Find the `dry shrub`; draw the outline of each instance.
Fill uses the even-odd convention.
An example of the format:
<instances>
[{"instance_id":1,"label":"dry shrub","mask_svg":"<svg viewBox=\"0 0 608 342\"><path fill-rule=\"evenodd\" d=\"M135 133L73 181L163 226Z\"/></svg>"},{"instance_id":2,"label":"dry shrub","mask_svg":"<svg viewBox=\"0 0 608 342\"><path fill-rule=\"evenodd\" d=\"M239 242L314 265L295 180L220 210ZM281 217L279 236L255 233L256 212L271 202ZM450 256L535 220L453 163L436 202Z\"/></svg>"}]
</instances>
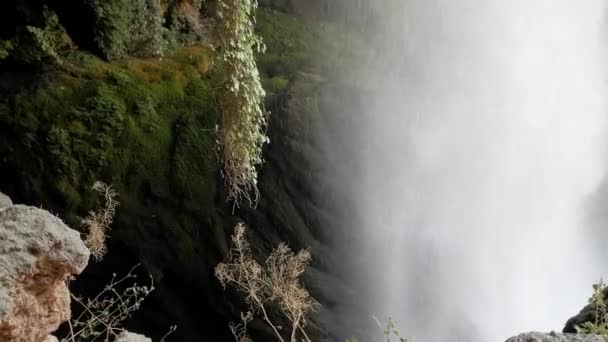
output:
<instances>
[{"instance_id":1,"label":"dry shrub","mask_svg":"<svg viewBox=\"0 0 608 342\"><path fill-rule=\"evenodd\" d=\"M249 244L245 236L246 227L242 224L238 224L232 237L233 246L230 252L228 261L217 266L215 270L216 276L224 287L230 284L234 286L245 295L246 302L249 306L249 311L241 316L241 323L237 325L231 324L230 328L237 342L251 341L247 335L247 325L252 319L255 314L261 314L262 318L273 330L278 340L283 342L287 340L293 342L297 341L299 336L310 342L305 330L308 316L319 309L320 305L310 294L301 283L300 278L311 261L310 251L304 250L294 253L285 243L281 243L270 255L266 260L265 265L258 263L252 256ZM281 327L271 320L268 315L268 305L272 305L278 308L291 325L287 339L281 331Z\"/></svg>"},{"instance_id":2,"label":"dry shrub","mask_svg":"<svg viewBox=\"0 0 608 342\"><path fill-rule=\"evenodd\" d=\"M88 234L84 242L96 260L101 260L107 251L106 242L107 233L110 229L110 225L112 224L116 209L119 203L116 199L119 195L111 187L102 182L96 181L93 186L92 189L99 193L104 199L105 203L103 208L97 212L93 211L89 212L88 216L81 221L82 226L88 230Z\"/></svg>"}]
</instances>

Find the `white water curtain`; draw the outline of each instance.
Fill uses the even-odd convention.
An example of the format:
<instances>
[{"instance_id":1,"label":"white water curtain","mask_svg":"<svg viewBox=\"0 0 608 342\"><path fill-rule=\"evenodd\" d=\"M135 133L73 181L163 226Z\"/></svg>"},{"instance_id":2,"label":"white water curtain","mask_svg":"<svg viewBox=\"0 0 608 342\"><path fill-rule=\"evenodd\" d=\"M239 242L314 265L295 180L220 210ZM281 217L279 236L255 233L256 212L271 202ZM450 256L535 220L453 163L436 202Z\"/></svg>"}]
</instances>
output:
<instances>
[{"instance_id":1,"label":"white water curtain","mask_svg":"<svg viewBox=\"0 0 608 342\"><path fill-rule=\"evenodd\" d=\"M465 341L470 342L498 341L527 330L560 330L567 319L584 305L593 283L608 273L608 261L597 258L593 238L584 227L585 202L605 176L606 76L604 0L383 0L369 6L382 19L377 29L372 61L360 70L362 81L378 90L364 99L366 115L348 137L362 147L356 154L360 177L355 182L356 205L361 219L353 229L362 242L352 250L368 259L358 270L365 275L370 314L394 317L400 324L402 333L419 342Z\"/></svg>"}]
</instances>

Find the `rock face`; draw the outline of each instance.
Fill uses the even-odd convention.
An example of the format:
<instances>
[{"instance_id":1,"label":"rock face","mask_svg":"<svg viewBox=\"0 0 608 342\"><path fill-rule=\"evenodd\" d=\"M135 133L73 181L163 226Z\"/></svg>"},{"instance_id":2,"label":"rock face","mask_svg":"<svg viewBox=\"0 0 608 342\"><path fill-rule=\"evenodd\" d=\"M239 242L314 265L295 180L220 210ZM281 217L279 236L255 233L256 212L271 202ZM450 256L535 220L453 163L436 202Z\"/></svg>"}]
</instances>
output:
<instances>
[{"instance_id":1,"label":"rock face","mask_svg":"<svg viewBox=\"0 0 608 342\"><path fill-rule=\"evenodd\" d=\"M510 338L505 342L602 342L604 341L602 337L597 335L569 334L562 334L553 332L549 333L529 332L531 333L526 333Z\"/></svg>"},{"instance_id":2,"label":"rock face","mask_svg":"<svg viewBox=\"0 0 608 342\"><path fill-rule=\"evenodd\" d=\"M17 205L0 208L0 341L11 342L25 342L52 341L48 335L57 329L61 323L70 318L70 296L65 281L70 275L78 274L86 267L89 257L89 252L80 238L79 233L69 228L58 218L46 211L37 208Z\"/></svg>"},{"instance_id":3,"label":"rock face","mask_svg":"<svg viewBox=\"0 0 608 342\"><path fill-rule=\"evenodd\" d=\"M151 342L152 340L142 335L137 334L128 332L129 331L124 331L119 335L115 341L116 342Z\"/></svg>"}]
</instances>

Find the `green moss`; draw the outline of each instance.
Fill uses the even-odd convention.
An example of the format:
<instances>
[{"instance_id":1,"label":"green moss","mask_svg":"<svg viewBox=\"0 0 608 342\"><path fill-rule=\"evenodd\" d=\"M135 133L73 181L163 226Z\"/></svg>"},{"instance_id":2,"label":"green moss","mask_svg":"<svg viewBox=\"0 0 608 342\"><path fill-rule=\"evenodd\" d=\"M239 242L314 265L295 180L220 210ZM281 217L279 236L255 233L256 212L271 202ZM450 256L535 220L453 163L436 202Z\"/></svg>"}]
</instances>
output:
<instances>
[{"instance_id":1,"label":"green moss","mask_svg":"<svg viewBox=\"0 0 608 342\"><path fill-rule=\"evenodd\" d=\"M215 177L216 172L215 165L215 141L214 128L215 122L204 118L189 116L187 108L175 125L176 142L172 161L174 166L172 182L173 181L177 191L183 194L186 199L208 204L213 203L213 197L217 181ZM200 108L204 110L203 99L189 97L189 105L193 108ZM197 158L191 158L194 154Z\"/></svg>"},{"instance_id":2,"label":"green moss","mask_svg":"<svg viewBox=\"0 0 608 342\"><path fill-rule=\"evenodd\" d=\"M266 52L258 55L258 64L263 76L271 77L292 75L298 71L312 67L315 54L315 48L319 37L316 30L309 24L302 19L283 13L267 9L260 9L257 13L257 24L256 29L258 33L262 38L267 47Z\"/></svg>"},{"instance_id":3,"label":"green moss","mask_svg":"<svg viewBox=\"0 0 608 342\"><path fill-rule=\"evenodd\" d=\"M129 8L124 0L93 0L89 2L90 9L93 15L93 40L99 52L107 59L112 59L121 57L126 53L125 39L125 35L128 31Z\"/></svg>"},{"instance_id":4,"label":"green moss","mask_svg":"<svg viewBox=\"0 0 608 342\"><path fill-rule=\"evenodd\" d=\"M55 12L43 6L41 13L41 22L37 25L26 25L18 29L18 34L10 41L4 41L0 46L0 60L4 59L12 55L14 60L24 64L35 64L48 61L56 63L61 62L60 53L71 45L71 42L59 20Z\"/></svg>"},{"instance_id":5,"label":"green moss","mask_svg":"<svg viewBox=\"0 0 608 342\"><path fill-rule=\"evenodd\" d=\"M74 53L66 57L61 69L40 75L36 83L15 84L10 91L0 96L0 162L3 169L28 170L28 177L18 177L13 187L51 208L63 209L65 216L75 218L77 214L82 214L94 204L93 195L88 189L95 180L101 180L114 185L131 207L142 206L142 196L175 204L188 202L203 215L213 212L217 178L217 163L214 150L216 113L213 81L207 73L201 73L201 64L211 65L209 49L199 47L189 49L160 61L141 59L132 59L113 64L107 63L86 54Z\"/></svg>"},{"instance_id":6,"label":"green moss","mask_svg":"<svg viewBox=\"0 0 608 342\"><path fill-rule=\"evenodd\" d=\"M264 79L264 85L272 95L276 83L272 80L276 77L287 79L291 79L299 72L312 73L322 75L329 75L333 78L350 79L358 77L351 70L358 70L362 64L370 60L370 48L362 34L354 27L331 21L318 21L312 22L300 16L285 13L266 8L260 8L257 13L257 30L267 47L267 51L257 56L258 66Z\"/></svg>"}]
</instances>

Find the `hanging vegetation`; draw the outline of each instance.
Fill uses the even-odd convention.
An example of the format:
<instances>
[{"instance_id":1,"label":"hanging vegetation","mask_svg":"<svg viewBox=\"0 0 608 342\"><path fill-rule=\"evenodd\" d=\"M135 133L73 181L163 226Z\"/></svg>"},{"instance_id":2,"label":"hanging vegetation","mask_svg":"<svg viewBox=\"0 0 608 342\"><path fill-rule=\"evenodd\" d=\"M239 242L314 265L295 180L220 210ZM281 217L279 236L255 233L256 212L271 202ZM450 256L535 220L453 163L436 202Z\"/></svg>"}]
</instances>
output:
<instances>
[{"instance_id":1,"label":"hanging vegetation","mask_svg":"<svg viewBox=\"0 0 608 342\"><path fill-rule=\"evenodd\" d=\"M218 138L220 157L223 167L223 172L229 200L237 205L244 200L254 205L258 199L257 178L257 171L262 162L262 146L268 142L266 131L267 118L263 106L265 93L262 87L255 59L255 53L265 50L264 44L254 31L257 0L219 0L217 10L218 19L217 32L221 50L219 57L221 72L224 78L224 89L220 98L221 119L218 129Z\"/></svg>"}]
</instances>

